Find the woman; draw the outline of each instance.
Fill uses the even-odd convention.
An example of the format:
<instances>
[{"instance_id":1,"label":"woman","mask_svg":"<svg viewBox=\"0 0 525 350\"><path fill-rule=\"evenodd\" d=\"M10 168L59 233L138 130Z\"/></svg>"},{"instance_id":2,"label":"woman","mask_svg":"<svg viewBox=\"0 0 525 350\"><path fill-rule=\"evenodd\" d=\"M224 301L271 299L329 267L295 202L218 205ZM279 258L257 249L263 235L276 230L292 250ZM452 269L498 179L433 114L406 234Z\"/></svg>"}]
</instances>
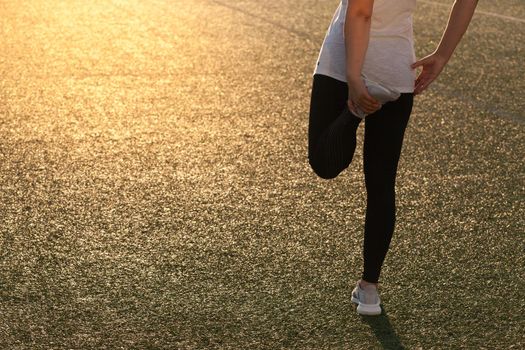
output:
<instances>
[{"instance_id":1,"label":"woman","mask_svg":"<svg viewBox=\"0 0 525 350\"><path fill-rule=\"evenodd\" d=\"M411 113L414 95L422 93L437 77L447 63L469 24L478 0L455 0L445 31L438 46L433 53L415 63L412 23L412 16L417 0L342 0L333 18L323 43L313 78L309 125L309 162L315 173L323 179L333 179L351 163L356 144L356 131L363 117L365 121L364 156L364 168L367 199L364 245L363 249L364 265L362 276L352 293L352 302L358 304L357 313L375 316L381 313L380 300L377 289L381 268L390 244L395 222L395 179L405 130ZM416 77L416 67L422 67L421 73Z\"/></svg>"}]
</instances>

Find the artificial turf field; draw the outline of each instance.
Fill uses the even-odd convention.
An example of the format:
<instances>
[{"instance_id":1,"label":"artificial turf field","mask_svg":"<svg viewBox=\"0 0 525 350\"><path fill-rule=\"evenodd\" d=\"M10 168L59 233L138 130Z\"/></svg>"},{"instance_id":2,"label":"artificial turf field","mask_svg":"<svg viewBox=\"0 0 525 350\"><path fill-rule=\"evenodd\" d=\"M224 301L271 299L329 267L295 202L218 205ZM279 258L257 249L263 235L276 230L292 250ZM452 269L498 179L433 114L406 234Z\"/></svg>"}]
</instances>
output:
<instances>
[{"instance_id":1,"label":"artificial turf field","mask_svg":"<svg viewBox=\"0 0 525 350\"><path fill-rule=\"evenodd\" d=\"M360 276L365 199L362 165L362 125L353 164L335 181L320 180L310 171L306 156L306 135L312 72L323 37L338 1L242 0L92 0L0 0L0 349L525 349L525 137L524 93L525 5L522 0L481 1L468 33L444 72L429 90L416 98L407 132L397 180L397 228L383 270L380 288L384 312L380 317L359 317L350 301L351 288ZM418 58L434 50L447 19L449 1L420 1L414 18Z\"/></svg>"}]
</instances>

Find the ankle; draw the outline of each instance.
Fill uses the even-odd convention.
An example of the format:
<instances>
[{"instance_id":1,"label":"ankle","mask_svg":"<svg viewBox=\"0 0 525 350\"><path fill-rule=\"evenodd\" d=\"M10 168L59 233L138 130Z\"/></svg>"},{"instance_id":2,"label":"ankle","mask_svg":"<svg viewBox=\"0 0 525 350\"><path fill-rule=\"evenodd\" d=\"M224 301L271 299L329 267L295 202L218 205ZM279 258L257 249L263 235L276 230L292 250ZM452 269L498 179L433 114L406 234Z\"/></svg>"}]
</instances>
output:
<instances>
[{"instance_id":1,"label":"ankle","mask_svg":"<svg viewBox=\"0 0 525 350\"><path fill-rule=\"evenodd\" d=\"M359 282L359 283L362 289L363 288L367 286L372 285L376 287L376 288L378 287L378 283L374 283L366 281L362 279Z\"/></svg>"}]
</instances>

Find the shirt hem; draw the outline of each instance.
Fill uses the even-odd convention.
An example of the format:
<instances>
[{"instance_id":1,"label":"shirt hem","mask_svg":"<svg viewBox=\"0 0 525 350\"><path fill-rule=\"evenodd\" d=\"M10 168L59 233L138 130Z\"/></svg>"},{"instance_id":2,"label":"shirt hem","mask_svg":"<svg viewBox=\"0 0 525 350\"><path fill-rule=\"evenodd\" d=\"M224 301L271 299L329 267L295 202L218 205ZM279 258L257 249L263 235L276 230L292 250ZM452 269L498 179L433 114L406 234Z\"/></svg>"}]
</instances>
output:
<instances>
[{"instance_id":1,"label":"shirt hem","mask_svg":"<svg viewBox=\"0 0 525 350\"><path fill-rule=\"evenodd\" d=\"M341 76L341 75L326 71L322 69L316 69L312 75L318 74L327 76L333 78L342 82L347 83L347 81L346 77ZM401 93L413 93L414 91L414 87L400 86L392 86L391 88L395 89Z\"/></svg>"},{"instance_id":2,"label":"shirt hem","mask_svg":"<svg viewBox=\"0 0 525 350\"><path fill-rule=\"evenodd\" d=\"M328 76L332 78L336 79L345 83L347 83L347 79L341 75L333 73L333 72L326 71L322 69L318 68L318 69L314 71L313 75L318 74Z\"/></svg>"}]
</instances>

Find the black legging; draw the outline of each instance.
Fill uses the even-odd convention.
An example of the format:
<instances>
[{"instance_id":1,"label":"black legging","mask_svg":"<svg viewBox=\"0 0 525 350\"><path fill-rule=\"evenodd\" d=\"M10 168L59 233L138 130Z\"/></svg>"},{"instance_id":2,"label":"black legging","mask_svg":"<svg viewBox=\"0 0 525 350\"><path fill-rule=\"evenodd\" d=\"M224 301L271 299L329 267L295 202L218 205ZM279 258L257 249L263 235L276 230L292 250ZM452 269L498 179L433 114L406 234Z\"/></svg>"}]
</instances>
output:
<instances>
[{"instance_id":1,"label":"black legging","mask_svg":"<svg viewBox=\"0 0 525 350\"><path fill-rule=\"evenodd\" d=\"M413 93L402 93L400 99L384 104L381 109L365 118L364 159L364 167L367 201L363 254L364 258L364 268L362 277L365 281L378 283L382 265L388 250L394 229L395 219L395 180L404 134L412 108L413 100ZM350 112L347 107L348 87L346 83L327 76L316 74L313 79L310 110L309 129L309 161L312 168L317 175L325 179L333 179L350 164L356 147L356 131L361 120Z\"/></svg>"}]
</instances>

